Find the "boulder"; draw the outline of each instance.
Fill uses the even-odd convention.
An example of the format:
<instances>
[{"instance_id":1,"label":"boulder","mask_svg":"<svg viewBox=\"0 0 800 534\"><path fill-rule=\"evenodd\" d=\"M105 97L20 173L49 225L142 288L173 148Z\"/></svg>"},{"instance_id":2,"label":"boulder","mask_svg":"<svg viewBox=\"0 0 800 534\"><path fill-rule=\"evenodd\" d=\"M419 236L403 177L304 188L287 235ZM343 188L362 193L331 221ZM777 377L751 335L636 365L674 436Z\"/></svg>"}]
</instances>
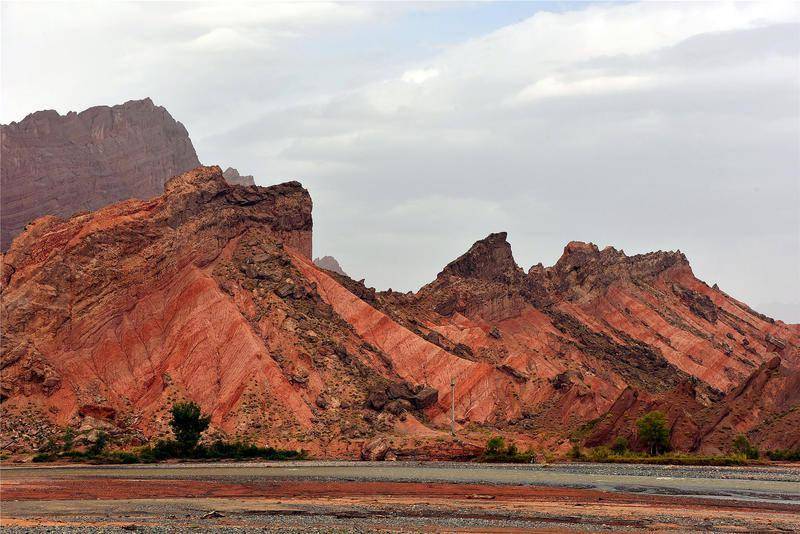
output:
<instances>
[{"instance_id":1,"label":"boulder","mask_svg":"<svg viewBox=\"0 0 800 534\"><path fill-rule=\"evenodd\" d=\"M364 444L360 455L362 460L369 461L383 461L391 449L389 442L385 439L380 437Z\"/></svg>"},{"instance_id":2,"label":"boulder","mask_svg":"<svg viewBox=\"0 0 800 534\"><path fill-rule=\"evenodd\" d=\"M432 387L426 386L410 399L416 409L422 409L434 405L438 400L438 390Z\"/></svg>"}]
</instances>

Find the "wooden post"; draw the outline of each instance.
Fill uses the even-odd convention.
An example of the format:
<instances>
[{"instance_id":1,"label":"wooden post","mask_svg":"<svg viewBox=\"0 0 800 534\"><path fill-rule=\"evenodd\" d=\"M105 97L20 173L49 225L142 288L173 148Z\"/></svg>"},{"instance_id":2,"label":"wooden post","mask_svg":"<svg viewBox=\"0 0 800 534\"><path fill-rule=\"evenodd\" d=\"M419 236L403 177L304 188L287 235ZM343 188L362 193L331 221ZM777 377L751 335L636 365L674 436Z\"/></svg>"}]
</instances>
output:
<instances>
[{"instance_id":1,"label":"wooden post","mask_svg":"<svg viewBox=\"0 0 800 534\"><path fill-rule=\"evenodd\" d=\"M451 377L451 435L455 436L455 386L456 382L455 377Z\"/></svg>"}]
</instances>

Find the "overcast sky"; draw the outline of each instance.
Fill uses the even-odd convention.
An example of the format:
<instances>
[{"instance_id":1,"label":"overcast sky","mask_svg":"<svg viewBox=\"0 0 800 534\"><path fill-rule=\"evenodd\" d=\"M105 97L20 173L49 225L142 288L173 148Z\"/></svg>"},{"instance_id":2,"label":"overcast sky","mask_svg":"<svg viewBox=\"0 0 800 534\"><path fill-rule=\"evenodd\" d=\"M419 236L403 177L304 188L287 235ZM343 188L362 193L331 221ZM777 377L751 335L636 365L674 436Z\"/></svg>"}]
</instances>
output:
<instances>
[{"instance_id":1,"label":"overcast sky","mask_svg":"<svg viewBox=\"0 0 800 534\"><path fill-rule=\"evenodd\" d=\"M381 289L413 290L433 279L443 266L490 232L507 230L517 261L526 268L535 263L554 264L570 239L617 246L630 254L660 249L685 251L697 276L776 318L800 323L800 17L798 4L630 3L333 4L329 3L264 4L120 3L21 4L2 2L2 123L8 123L38 109L77 110L149 96L187 126L202 163L236 167L262 186L296 178L309 189L314 200L314 255L334 255L349 274Z\"/></svg>"}]
</instances>

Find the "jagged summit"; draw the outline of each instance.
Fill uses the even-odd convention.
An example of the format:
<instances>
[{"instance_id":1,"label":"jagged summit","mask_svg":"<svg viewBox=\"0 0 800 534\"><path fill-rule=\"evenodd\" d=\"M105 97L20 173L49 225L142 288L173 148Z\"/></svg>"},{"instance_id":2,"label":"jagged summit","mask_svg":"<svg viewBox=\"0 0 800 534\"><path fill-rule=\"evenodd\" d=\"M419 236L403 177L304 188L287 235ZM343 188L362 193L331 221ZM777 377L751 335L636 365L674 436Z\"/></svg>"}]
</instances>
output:
<instances>
[{"instance_id":1,"label":"jagged summit","mask_svg":"<svg viewBox=\"0 0 800 534\"><path fill-rule=\"evenodd\" d=\"M524 271L517 265L513 257L511 246L508 242L506 232L491 233L485 238L474 243L467 252L447 265L439 276L454 276L466 278L475 278L490 281L507 281Z\"/></svg>"},{"instance_id":2,"label":"jagged summit","mask_svg":"<svg viewBox=\"0 0 800 534\"><path fill-rule=\"evenodd\" d=\"M601 250L596 244L577 241L572 241L565 246L563 254L551 269L556 273L563 275L577 271L589 272L600 270L618 277L653 277L671 268L677 267L687 269L691 272L689 263L685 255L680 251L658 251L628 256L624 251L611 246L606 246Z\"/></svg>"},{"instance_id":3,"label":"jagged summit","mask_svg":"<svg viewBox=\"0 0 800 534\"><path fill-rule=\"evenodd\" d=\"M146 97L141 99L132 99L120 104L111 106L103 105L93 106L84 110L79 112L73 111L69 111L63 115L56 110L52 109L40 110L32 112L27 115L20 121L13 121L8 125L23 125L27 123L34 123L41 120L61 119L69 117L73 117L92 116L98 113L104 113L108 111L123 113L130 110L158 110L166 112L166 109L162 106L156 106L150 97Z\"/></svg>"}]
</instances>

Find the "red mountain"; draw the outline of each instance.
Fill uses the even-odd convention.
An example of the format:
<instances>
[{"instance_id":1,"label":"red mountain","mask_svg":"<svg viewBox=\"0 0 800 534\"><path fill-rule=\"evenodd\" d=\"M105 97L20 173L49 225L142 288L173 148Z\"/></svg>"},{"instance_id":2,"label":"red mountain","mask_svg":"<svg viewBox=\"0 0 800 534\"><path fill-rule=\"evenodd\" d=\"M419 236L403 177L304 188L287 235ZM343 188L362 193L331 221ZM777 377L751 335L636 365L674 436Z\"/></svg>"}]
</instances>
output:
<instances>
[{"instance_id":1,"label":"red mountain","mask_svg":"<svg viewBox=\"0 0 800 534\"><path fill-rule=\"evenodd\" d=\"M516 265L504 233L479 241L416 294L378 292L342 275L319 268L311 260L311 198L294 182L266 188L229 185L218 167L200 168L169 180L163 196L147 201L131 200L67 219L44 216L20 235L4 258L2 296L2 447L13 451L37 446L69 424L82 430L104 427L119 440L139 441L167 433L167 410L176 399L193 399L212 415L213 432L311 450L316 456L445 458L469 455L494 432L550 450L567 448L572 437L592 446L632 432L636 416L653 408L665 410L673 429L673 447L686 450L727 450L739 431L764 448L797 446L800 328L767 318L696 278L681 252L627 256L616 249L571 242L553 267L534 266L526 273ZM456 441L449 437L450 379L455 378Z\"/></svg>"}]
</instances>

